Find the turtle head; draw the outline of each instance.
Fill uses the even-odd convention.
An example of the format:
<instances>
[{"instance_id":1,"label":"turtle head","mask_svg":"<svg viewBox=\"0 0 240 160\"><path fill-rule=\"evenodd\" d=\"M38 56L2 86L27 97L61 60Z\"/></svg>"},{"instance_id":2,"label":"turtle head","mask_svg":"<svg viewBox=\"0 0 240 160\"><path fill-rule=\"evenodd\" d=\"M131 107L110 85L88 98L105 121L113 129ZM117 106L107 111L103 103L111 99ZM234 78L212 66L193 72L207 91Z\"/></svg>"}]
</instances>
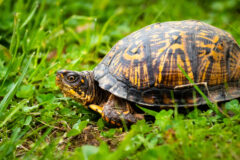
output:
<instances>
[{"instance_id":1,"label":"turtle head","mask_svg":"<svg viewBox=\"0 0 240 160\"><path fill-rule=\"evenodd\" d=\"M57 71L56 80L56 85L60 88L64 95L65 96L70 97L84 105L86 105L93 102L95 95L94 83L93 74L91 71L84 71L80 72L65 70L59 70L61 71Z\"/></svg>"}]
</instances>

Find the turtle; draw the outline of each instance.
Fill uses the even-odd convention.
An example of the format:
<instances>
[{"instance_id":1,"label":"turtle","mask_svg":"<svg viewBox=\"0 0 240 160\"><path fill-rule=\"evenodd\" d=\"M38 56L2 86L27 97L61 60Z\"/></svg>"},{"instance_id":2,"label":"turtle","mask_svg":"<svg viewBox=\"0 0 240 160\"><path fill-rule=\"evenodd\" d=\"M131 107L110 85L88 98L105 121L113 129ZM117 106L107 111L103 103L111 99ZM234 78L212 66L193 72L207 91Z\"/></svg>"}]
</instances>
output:
<instances>
[{"instance_id":1,"label":"turtle","mask_svg":"<svg viewBox=\"0 0 240 160\"><path fill-rule=\"evenodd\" d=\"M61 70L57 71L56 79L56 83L65 95L74 99L86 107L101 114L102 118L110 124L122 127L123 123L132 124L145 117L136 110L138 105L149 109L179 107L187 107L198 106L207 104L206 100L196 89L200 89L205 96L212 102L221 102L226 101L240 97L240 48L235 39L228 32L203 22L195 20L186 20L182 21L173 21L151 24L130 34L117 42L99 64L91 71L79 71ZM185 72L185 74L181 71L181 67ZM194 82L192 84L188 78Z\"/></svg>"}]
</instances>

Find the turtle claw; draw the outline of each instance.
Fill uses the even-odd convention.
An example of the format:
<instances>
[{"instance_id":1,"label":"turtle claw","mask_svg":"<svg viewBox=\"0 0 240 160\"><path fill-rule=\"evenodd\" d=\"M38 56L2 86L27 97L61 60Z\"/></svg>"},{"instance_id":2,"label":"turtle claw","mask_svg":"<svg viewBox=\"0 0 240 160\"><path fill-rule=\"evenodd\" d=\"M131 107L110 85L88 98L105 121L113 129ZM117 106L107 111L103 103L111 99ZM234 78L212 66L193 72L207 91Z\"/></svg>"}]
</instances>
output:
<instances>
[{"instance_id":1,"label":"turtle claw","mask_svg":"<svg viewBox=\"0 0 240 160\"><path fill-rule=\"evenodd\" d=\"M104 106L102 114L102 118L107 122L115 126L122 126L124 122L125 123L128 125L135 123L136 123L137 119L134 115L129 112L127 112L117 111L112 108L111 107L106 105L107 106Z\"/></svg>"}]
</instances>

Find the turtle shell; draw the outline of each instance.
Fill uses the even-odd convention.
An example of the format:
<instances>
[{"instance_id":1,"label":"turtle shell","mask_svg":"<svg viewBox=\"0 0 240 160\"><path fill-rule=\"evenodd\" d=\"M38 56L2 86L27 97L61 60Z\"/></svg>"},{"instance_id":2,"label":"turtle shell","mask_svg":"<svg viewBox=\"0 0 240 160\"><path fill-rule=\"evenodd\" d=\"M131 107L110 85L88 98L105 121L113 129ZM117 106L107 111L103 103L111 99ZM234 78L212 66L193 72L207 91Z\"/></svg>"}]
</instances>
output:
<instances>
[{"instance_id":1,"label":"turtle shell","mask_svg":"<svg viewBox=\"0 0 240 160\"><path fill-rule=\"evenodd\" d=\"M179 106L189 106L205 104L206 102L198 92L196 92L193 86L181 71L177 65L181 66L187 74L202 91L211 101L218 102L240 97L240 48L237 43L230 34L220 29L199 21L188 20L186 21L176 21L152 24L132 33L116 43L110 51L104 58L94 69L94 78L102 89L106 90L119 97L138 104L146 106L174 106L175 103Z\"/></svg>"}]
</instances>

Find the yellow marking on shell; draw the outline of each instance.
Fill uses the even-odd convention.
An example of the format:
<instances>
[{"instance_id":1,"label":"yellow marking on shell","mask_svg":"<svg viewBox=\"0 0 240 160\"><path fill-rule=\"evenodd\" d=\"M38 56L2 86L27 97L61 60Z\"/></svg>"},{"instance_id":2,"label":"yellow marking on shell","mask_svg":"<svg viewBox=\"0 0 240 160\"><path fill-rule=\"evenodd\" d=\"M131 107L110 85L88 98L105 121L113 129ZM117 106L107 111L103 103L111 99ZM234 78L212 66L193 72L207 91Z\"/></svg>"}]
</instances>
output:
<instances>
[{"instance_id":1,"label":"yellow marking on shell","mask_svg":"<svg viewBox=\"0 0 240 160\"><path fill-rule=\"evenodd\" d=\"M109 59L112 59L113 55L116 54L118 54L112 51L111 51L106 55L110 58ZM107 65L109 65L111 61L112 60L109 60L107 63Z\"/></svg>"},{"instance_id":2,"label":"yellow marking on shell","mask_svg":"<svg viewBox=\"0 0 240 160\"><path fill-rule=\"evenodd\" d=\"M156 38L160 35L155 35L157 34L150 36L155 39Z\"/></svg>"},{"instance_id":3,"label":"yellow marking on shell","mask_svg":"<svg viewBox=\"0 0 240 160\"><path fill-rule=\"evenodd\" d=\"M238 80L240 76L240 51L236 52L232 52L234 51L230 52L230 57L231 57L229 61L230 61L230 74L231 72L230 78L233 80Z\"/></svg>"},{"instance_id":4,"label":"yellow marking on shell","mask_svg":"<svg viewBox=\"0 0 240 160\"><path fill-rule=\"evenodd\" d=\"M118 69L121 65L121 63L119 63L119 59L117 57L114 62L114 63L111 64L114 66L113 74L114 72L116 74L118 70Z\"/></svg>"},{"instance_id":5,"label":"yellow marking on shell","mask_svg":"<svg viewBox=\"0 0 240 160\"><path fill-rule=\"evenodd\" d=\"M119 66L120 66L117 74L118 76L122 75L122 72L123 68L120 64Z\"/></svg>"},{"instance_id":6,"label":"yellow marking on shell","mask_svg":"<svg viewBox=\"0 0 240 160\"><path fill-rule=\"evenodd\" d=\"M144 87L149 86L149 76L147 64L146 63L148 62L144 62L142 66L143 66L143 76L142 74L143 82L144 82L143 85Z\"/></svg>"},{"instance_id":7,"label":"yellow marking on shell","mask_svg":"<svg viewBox=\"0 0 240 160\"><path fill-rule=\"evenodd\" d=\"M152 46L156 46L160 44L165 42L167 40L162 40L162 38L157 38L153 39L153 38L149 41L153 42L149 45Z\"/></svg>"},{"instance_id":8,"label":"yellow marking on shell","mask_svg":"<svg viewBox=\"0 0 240 160\"><path fill-rule=\"evenodd\" d=\"M217 43L219 40L219 36L214 36L213 41L213 43Z\"/></svg>"},{"instance_id":9,"label":"yellow marking on shell","mask_svg":"<svg viewBox=\"0 0 240 160\"><path fill-rule=\"evenodd\" d=\"M178 83L178 85L182 85L183 83L183 73L179 70L181 69L177 68L178 73L177 71ZM177 55L177 64L181 66L182 68L186 68L184 66L184 64L181 59L180 55ZM187 72L186 70L185 72Z\"/></svg>"},{"instance_id":10,"label":"yellow marking on shell","mask_svg":"<svg viewBox=\"0 0 240 160\"><path fill-rule=\"evenodd\" d=\"M142 40L137 40L136 39L135 44L139 46L140 45L142 45Z\"/></svg>"},{"instance_id":11,"label":"yellow marking on shell","mask_svg":"<svg viewBox=\"0 0 240 160\"><path fill-rule=\"evenodd\" d=\"M135 32L132 34L133 38L138 39L140 38L138 37L140 37L142 33L138 31L136 32Z\"/></svg>"},{"instance_id":12,"label":"yellow marking on shell","mask_svg":"<svg viewBox=\"0 0 240 160\"><path fill-rule=\"evenodd\" d=\"M64 75L62 74L60 74L61 78L64 78Z\"/></svg>"},{"instance_id":13,"label":"yellow marking on shell","mask_svg":"<svg viewBox=\"0 0 240 160\"><path fill-rule=\"evenodd\" d=\"M141 64L138 64L138 86L140 89L141 83L141 77L140 79L141 76L141 72L140 74L141 69L140 71Z\"/></svg>"},{"instance_id":14,"label":"yellow marking on shell","mask_svg":"<svg viewBox=\"0 0 240 160\"><path fill-rule=\"evenodd\" d=\"M151 29L151 26L149 26L144 29L147 31Z\"/></svg>"},{"instance_id":15,"label":"yellow marking on shell","mask_svg":"<svg viewBox=\"0 0 240 160\"><path fill-rule=\"evenodd\" d=\"M134 77L135 81L134 79L134 85L137 86L138 86L138 79L139 79L137 75L138 75L138 71L137 68L139 67L134 67L135 72Z\"/></svg>"},{"instance_id":16,"label":"yellow marking on shell","mask_svg":"<svg viewBox=\"0 0 240 160\"><path fill-rule=\"evenodd\" d=\"M160 28L160 25L158 24L156 24L152 27L156 28Z\"/></svg>"},{"instance_id":17,"label":"yellow marking on shell","mask_svg":"<svg viewBox=\"0 0 240 160\"><path fill-rule=\"evenodd\" d=\"M139 47L140 46L133 48L131 51L131 52L136 53Z\"/></svg>"},{"instance_id":18,"label":"yellow marking on shell","mask_svg":"<svg viewBox=\"0 0 240 160\"><path fill-rule=\"evenodd\" d=\"M183 43L181 50L182 49L185 55L185 59L185 63L187 67L187 73L189 77L193 80L194 78L194 76L192 68L191 63L195 63L193 62L191 62L186 50L185 47L187 47L186 41L184 40L182 40L182 44ZM184 79L182 78L186 79L186 78L183 74L184 77L181 78ZM180 60L180 56L179 54L179 58ZM183 63L184 63L184 62L180 61ZM183 82L183 81L184 80L180 81ZM182 65L184 64L179 64Z\"/></svg>"},{"instance_id":19,"label":"yellow marking on shell","mask_svg":"<svg viewBox=\"0 0 240 160\"><path fill-rule=\"evenodd\" d=\"M198 33L197 37L202 38L207 40L212 41L212 39L208 37L207 37L209 33L205 31L200 31L202 32Z\"/></svg>"},{"instance_id":20,"label":"yellow marking on shell","mask_svg":"<svg viewBox=\"0 0 240 160\"><path fill-rule=\"evenodd\" d=\"M219 50L223 50L224 49L222 44L218 44L217 47Z\"/></svg>"},{"instance_id":21,"label":"yellow marking on shell","mask_svg":"<svg viewBox=\"0 0 240 160\"><path fill-rule=\"evenodd\" d=\"M119 40L121 41L118 41L118 45L123 45L123 43L124 45L123 40Z\"/></svg>"},{"instance_id":22,"label":"yellow marking on shell","mask_svg":"<svg viewBox=\"0 0 240 160\"><path fill-rule=\"evenodd\" d=\"M223 83L227 81L227 72L225 63L221 63L223 62L221 61L224 57L224 55L220 53L217 54L213 56L215 61L216 62L213 62L212 70L210 74L210 78L209 82L210 86L212 84L219 84ZM213 52L214 54L214 51Z\"/></svg>"},{"instance_id":23,"label":"yellow marking on shell","mask_svg":"<svg viewBox=\"0 0 240 160\"><path fill-rule=\"evenodd\" d=\"M206 77L207 70L210 64L210 60L209 62L208 60L204 66L205 69L202 71L201 82L204 82Z\"/></svg>"},{"instance_id":24,"label":"yellow marking on shell","mask_svg":"<svg viewBox=\"0 0 240 160\"><path fill-rule=\"evenodd\" d=\"M153 58L154 57L156 58L161 57L158 64L154 63L154 64L158 65L158 71L156 71L155 76L156 78L154 86L159 86L157 85L161 84L162 79L163 75L162 73L164 65L166 62L168 54L167 49L169 48L170 44L169 40L167 39L162 42L164 42L167 44L163 47L159 49L158 50L157 52L153 54ZM160 57L161 54L165 51L166 50L165 54ZM167 35L169 34L165 35L165 37L169 36Z\"/></svg>"},{"instance_id":25,"label":"yellow marking on shell","mask_svg":"<svg viewBox=\"0 0 240 160\"><path fill-rule=\"evenodd\" d=\"M160 84L161 84L162 79L163 75L162 70L163 72L163 68L167 58L167 54L168 55L166 51L166 54L161 57L160 60L159 65L158 63L159 66L158 71L158 75L156 75L157 78L154 85L157 86Z\"/></svg>"},{"instance_id":26,"label":"yellow marking on shell","mask_svg":"<svg viewBox=\"0 0 240 160\"><path fill-rule=\"evenodd\" d=\"M84 79L81 79L81 82L84 83Z\"/></svg>"},{"instance_id":27,"label":"yellow marking on shell","mask_svg":"<svg viewBox=\"0 0 240 160\"><path fill-rule=\"evenodd\" d=\"M180 85L184 83L186 83L186 78L177 66L178 63L182 68L186 68L184 67L187 66L186 69L187 74L189 75L191 79L194 79L193 71L192 70L190 58L189 59L185 46L186 48L186 43L184 39L186 33L182 32L180 34L182 38L182 44L175 43L170 45L170 41L169 40L165 41L161 41L161 43L167 43L164 47L159 49L157 53L153 53L154 57L159 57L158 53L159 54L162 54L165 50L165 54L160 57L160 60L158 68L159 70L156 81L155 82L155 86L157 86L162 83L163 84L167 86L171 86ZM177 49L183 50L182 51L185 56L184 62L181 58L181 55L179 55L183 53L179 53L178 54ZM180 36L171 36L175 39L176 39ZM156 65L156 61L153 61L153 65ZM176 59L174 58L174 54L177 54ZM167 68L164 69L165 64ZM171 48L172 52L169 52ZM165 76L164 81L163 80L163 76L164 78ZM169 56L170 53L170 58ZM156 72L155 75L156 77Z\"/></svg>"},{"instance_id":28,"label":"yellow marking on shell","mask_svg":"<svg viewBox=\"0 0 240 160\"><path fill-rule=\"evenodd\" d=\"M214 85L223 83L227 81L227 74L225 62L223 62L225 53L224 54L225 51L222 43L218 43L217 46L215 45L219 40L219 36L214 36L212 40L213 44L203 44L203 42L199 43L197 43L198 45L198 47L208 47L211 51L207 55L206 50L203 50L201 54L199 54L199 58L200 56L201 58L202 63L200 63L201 65L199 69L200 73L199 74L200 80L199 78L200 83L202 81L208 81L209 86L210 85ZM211 72L208 71L209 65L211 64L212 62ZM210 57L213 58L213 62L210 61L209 59ZM219 49L219 51L218 53L215 49L215 47ZM209 75L209 79L207 79L206 75Z\"/></svg>"},{"instance_id":29,"label":"yellow marking on shell","mask_svg":"<svg viewBox=\"0 0 240 160\"><path fill-rule=\"evenodd\" d=\"M138 54L130 55L127 53L129 49L131 46L130 44L129 47L124 51L123 55L124 59L129 60L140 60L144 58L144 55L143 46L139 46L140 50L140 53Z\"/></svg>"}]
</instances>

